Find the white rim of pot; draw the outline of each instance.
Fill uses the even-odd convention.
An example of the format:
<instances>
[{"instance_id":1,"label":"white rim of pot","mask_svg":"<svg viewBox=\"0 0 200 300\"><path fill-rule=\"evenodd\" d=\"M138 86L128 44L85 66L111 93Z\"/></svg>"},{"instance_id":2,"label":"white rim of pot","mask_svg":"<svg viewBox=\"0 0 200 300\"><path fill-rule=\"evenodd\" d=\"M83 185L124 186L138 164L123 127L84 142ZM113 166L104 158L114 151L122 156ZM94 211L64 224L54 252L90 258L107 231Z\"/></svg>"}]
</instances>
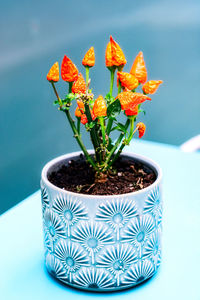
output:
<instances>
[{"instance_id":1,"label":"white rim of pot","mask_svg":"<svg viewBox=\"0 0 200 300\"><path fill-rule=\"evenodd\" d=\"M99 198L107 198L107 199L115 197L125 197L133 195L133 196L138 195L145 192L148 192L148 190L152 190L155 186L159 185L162 179L162 171L160 167L157 163L150 159L142 155L137 154L129 152L122 152L123 157L124 156L128 156L134 158L139 161L149 166L155 171L157 172L157 177L154 183L145 188L141 190L123 194L111 195L91 195L87 194L77 193L71 191L65 190L56 186L49 181L47 177L48 172L51 167L56 164L60 162L68 159L72 159L79 156L79 155L84 153L81 151L76 151L78 152L73 152L68 154L62 155L53 159L46 164L42 170L41 177L46 186L58 192L61 192L67 195L70 194L74 196L80 196L83 198L92 198L90 199ZM89 154L94 154L94 150L88 150Z\"/></svg>"}]
</instances>

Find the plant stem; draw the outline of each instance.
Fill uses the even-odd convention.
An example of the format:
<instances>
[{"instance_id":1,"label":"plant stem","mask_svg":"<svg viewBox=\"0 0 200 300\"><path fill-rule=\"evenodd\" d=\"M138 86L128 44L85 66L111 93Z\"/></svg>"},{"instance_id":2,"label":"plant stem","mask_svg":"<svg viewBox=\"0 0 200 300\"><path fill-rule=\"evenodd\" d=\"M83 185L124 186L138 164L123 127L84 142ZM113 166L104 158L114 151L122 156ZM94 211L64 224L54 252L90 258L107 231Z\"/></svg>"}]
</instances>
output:
<instances>
[{"instance_id":1,"label":"plant stem","mask_svg":"<svg viewBox=\"0 0 200 300\"><path fill-rule=\"evenodd\" d=\"M107 167L113 164L111 163L110 165L110 161L112 157L112 156L116 150L119 146L124 136L124 132L122 133L121 133L115 144L111 150L108 156L107 157L104 168L103 170L107 170L109 168ZM128 118L125 124L125 129L127 130L129 126L130 122L130 121Z\"/></svg>"},{"instance_id":2,"label":"plant stem","mask_svg":"<svg viewBox=\"0 0 200 300\"><path fill-rule=\"evenodd\" d=\"M112 165L113 165L116 160L117 160L125 146L129 144L134 134L137 130L137 126L135 130L134 129L134 125L135 117L131 117L130 120L130 133L128 138L127 141L124 139L121 145L113 159L108 166L108 168Z\"/></svg>"},{"instance_id":3,"label":"plant stem","mask_svg":"<svg viewBox=\"0 0 200 300\"><path fill-rule=\"evenodd\" d=\"M88 90L89 75L89 67L87 66L85 67L86 73L86 86Z\"/></svg>"},{"instance_id":4,"label":"plant stem","mask_svg":"<svg viewBox=\"0 0 200 300\"><path fill-rule=\"evenodd\" d=\"M75 137L79 145L85 156L87 161L92 165L95 170L96 170L96 166L95 163L92 158L87 151L83 143L79 133L81 132L79 131L78 131L76 127L69 111L70 110L66 110L64 111L67 117ZM51 82L52 85L57 98L59 102L60 108L62 107L62 101L59 96L57 91L53 82ZM69 92L71 92L72 84L74 83L70 82L72 83L69 83ZM79 121L80 123L80 119L79 117ZM79 126L80 128L80 125Z\"/></svg>"},{"instance_id":5,"label":"plant stem","mask_svg":"<svg viewBox=\"0 0 200 300\"><path fill-rule=\"evenodd\" d=\"M75 137L79 145L85 156L87 161L92 165L95 170L96 170L96 166L95 163L87 151L77 130L73 120L69 111L70 110L66 110L65 113L67 117Z\"/></svg>"},{"instance_id":6,"label":"plant stem","mask_svg":"<svg viewBox=\"0 0 200 300\"><path fill-rule=\"evenodd\" d=\"M112 68L110 70L111 79L110 80L110 91L109 92L111 98L112 95L114 82L114 78L115 70L116 69Z\"/></svg>"},{"instance_id":7,"label":"plant stem","mask_svg":"<svg viewBox=\"0 0 200 300\"><path fill-rule=\"evenodd\" d=\"M96 156L96 158L99 162L100 158L99 153L100 146L97 135L95 128L96 127L94 127L90 129L90 135L92 143L93 144ZM92 122L93 121L92 118L90 111L90 109L89 104L85 103L84 106L85 104L85 113L87 117L88 121L88 124Z\"/></svg>"},{"instance_id":8,"label":"plant stem","mask_svg":"<svg viewBox=\"0 0 200 300\"><path fill-rule=\"evenodd\" d=\"M103 144L105 147L106 143L106 136L105 131L104 118L102 117L97 118L99 119L101 127L102 134Z\"/></svg>"},{"instance_id":9,"label":"plant stem","mask_svg":"<svg viewBox=\"0 0 200 300\"><path fill-rule=\"evenodd\" d=\"M109 136L110 132L112 128L113 123L113 119L111 118L110 117L107 124L106 131L107 135Z\"/></svg>"},{"instance_id":10,"label":"plant stem","mask_svg":"<svg viewBox=\"0 0 200 300\"><path fill-rule=\"evenodd\" d=\"M77 117L77 129L79 136L80 134L80 124L81 118L79 117Z\"/></svg>"},{"instance_id":11,"label":"plant stem","mask_svg":"<svg viewBox=\"0 0 200 300\"><path fill-rule=\"evenodd\" d=\"M54 82L51 82L53 88L56 96L58 100L60 107L62 106L62 101L59 96L55 86Z\"/></svg>"},{"instance_id":12,"label":"plant stem","mask_svg":"<svg viewBox=\"0 0 200 300\"><path fill-rule=\"evenodd\" d=\"M69 82L69 93L71 93L73 82Z\"/></svg>"},{"instance_id":13,"label":"plant stem","mask_svg":"<svg viewBox=\"0 0 200 300\"><path fill-rule=\"evenodd\" d=\"M121 83L119 79L118 88L118 94L121 93Z\"/></svg>"},{"instance_id":14,"label":"plant stem","mask_svg":"<svg viewBox=\"0 0 200 300\"><path fill-rule=\"evenodd\" d=\"M112 96L113 89L114 79L115 70L116 69L112 68L110 70L111 77L110 84L110 91L109 93L111 98ZM106 132L108 136L109 135L112 127L113 121L113 119L111 118L109 118L108 123L106 128Z\"/></svg>"}]
</instances>

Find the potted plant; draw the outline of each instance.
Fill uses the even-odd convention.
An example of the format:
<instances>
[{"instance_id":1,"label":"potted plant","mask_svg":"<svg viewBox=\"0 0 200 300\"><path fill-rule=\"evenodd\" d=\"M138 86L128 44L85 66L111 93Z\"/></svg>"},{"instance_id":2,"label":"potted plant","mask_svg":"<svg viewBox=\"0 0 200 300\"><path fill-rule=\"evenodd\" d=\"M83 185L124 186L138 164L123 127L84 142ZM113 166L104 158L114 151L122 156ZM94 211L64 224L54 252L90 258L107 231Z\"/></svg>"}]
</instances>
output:
<instances>
[{"instance_id":1,"label":"potted plant","mask_svg":"<svg viewBox=\"0 0 200 300\"><path fill-rule=\"evenodd\" d=\"M161 171L159 166L149 159L132 153L122 153L125 146L129 144L135 134L139 133L140 138L145 134L145 125L141 122L137 122L139 114L143 112L141 105L144 101L151 100L149 94L155 93L162 80L151 80L147 82L147 73L142 51L138 54L129 73L122 71L127 61L119 45L111 37L106 49L105 58L106 66L110 72L110 89L108 95L95 97L92 92L89 71L95 64L94 47L90 48L83 58L82 63L86 71L86 80L68 57L64 56L61 67L61 78L68 83L69 89L68 93L64 98L60 97L55 85L59 78L59 66L57 62L52 66L46 78L51 84L57 98L55 102L59 110L65 114L68 120L75 138L82 151L61 156L51 161L43 168L41 182L44 231L45 260L48 271L55 277L68 285L86 290L103 291L109 291L127 288L139 284L152 276L157 270L160 264L161 256L161 234L162 212L161 189ZM80 133L85 129L89 133L94 150L90 151L86 149ZM115 74L117 74L118 93L114 98L113 90ZM72 106L74 102L78 103L75 111L76 123L73 119L71 114ZM118 138L113 141L112 132L118 132ZM119 122L119 114L124 114L124 122Z\"/></svg>"}]
</instances>

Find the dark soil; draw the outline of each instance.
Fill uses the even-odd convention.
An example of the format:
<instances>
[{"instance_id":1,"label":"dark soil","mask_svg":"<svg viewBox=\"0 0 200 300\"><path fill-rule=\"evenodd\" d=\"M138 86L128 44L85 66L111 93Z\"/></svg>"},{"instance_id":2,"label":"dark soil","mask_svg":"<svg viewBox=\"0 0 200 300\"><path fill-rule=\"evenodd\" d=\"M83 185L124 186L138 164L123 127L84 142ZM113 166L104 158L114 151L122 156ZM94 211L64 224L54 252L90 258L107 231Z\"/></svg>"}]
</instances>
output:
<instances>
[{"instance_id":1,"label":"dark soil","mask_svg":"<svg viewBox=\"0 0 200 300\"><path fill-rule=\"evenodd\" d=\"M77 161L72 160L68 162L68 165L62 165L59 170L48 175L49 181L56 186L66 190L78 193L94 195L114 195L128 193L140 190L152 184L156 179L156 175L153 170L146 166L136 161L121 158L115 163L112 174L109 174L107 182L103 183L94 183L95 178L95 174L92 168L87 164L82 156Z\"/></svg>"}]
</instances>

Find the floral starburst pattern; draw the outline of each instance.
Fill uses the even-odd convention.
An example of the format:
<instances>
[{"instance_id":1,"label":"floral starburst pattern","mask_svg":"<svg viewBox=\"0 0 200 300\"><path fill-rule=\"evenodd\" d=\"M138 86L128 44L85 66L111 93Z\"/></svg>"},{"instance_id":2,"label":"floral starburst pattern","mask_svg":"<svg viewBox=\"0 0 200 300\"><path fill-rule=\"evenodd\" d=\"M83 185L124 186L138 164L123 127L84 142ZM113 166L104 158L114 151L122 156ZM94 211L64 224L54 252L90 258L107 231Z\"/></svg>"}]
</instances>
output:
<instances>
[{"instance_id":1,"label":"floral starburst pattern","mask_svg":"<svg viewBox=\"0 0 200 300\"><path fill-rule=\"evenodd\" d=\"M158 220L159 216L162 216L162 204L160 191L158 187L157 187L153 190L152 190L145 201L143 212L146 213L152 213Z\"/></svg>"},{"instance_id":2,"label":"floral starburst pattern","mask_svg":"<svg viewBox=\"0 0 200 300\"><path fill-rule=\"evenodd\" d=\"M155 227L154 220L152 216L150 215L144 215L142 216L137 216L139 217L133 219L124 230L122 234L122 241L129 242L136 246L137 249L141 252L141 248L144 244L150 234L154 231ZM141 257L141 253L140 254Z\"/></svg>"},{"instance_id":3,"label":"floral starburst pattern","mask_svg":"<svg viewBox=\"0 0 200 300\"><path fill-rule=\"evenodd\" d=\"M154 266L151 261L147 260L141 261L140 260L135 264L127 271L122 280L122 283L126 285L135 285L140 283L149 278L153 275L155 271Z\"/></svg>"},{"instance_id":4,"label":"floral starburst pattern","mask_svg":"<svg viewBox=\"0 0 200 300\"><path fill-rule=\"evenodd\" d=\"M66 238L66 233L64 225L59 217L49 209L46 209L44 215L44 225L45 239L47 247L48 248L53 249L54 245L55 242L60 238Z\"/></svg>"},{"instance_id":5,"label":"floral starburst pattern","mask_svg":"<svg viewBox=\"0 0 200 300\"><path fill-rule=\"evenodd\" d=\"M48 253L45 258L46 262L47 269L51 275L52 274L55 277L63 281L65 281L67 277L66 271L61 263L57 258L52 255Z\"/></svg>"},{"instance_id":6,"label":"floral starburst pattern","mask_svg":"<svg viewBox=\"0 0 200 300\"><path fill-rule=\"evenodd\" d=\"M56 246L55 251L55 255L60 261L63 265L66 270L67 274L69 277L69 282L73 281L72 280L72 273L76 272L80 267L85 266L89 266L89 261L86 253L83 248L80 247L80 246L70 242L69 241L61 240Z\"/></svg>"},{"instance_id":7,"label":"floral starburst pattern","mask_svg":"<svg viewBox=\"0 0 200 300\"><path fill-rule=\"evenodd\" d=\"M72 235L72 241L74 241L82 244L83 248L84 246L87 251L89 251L89 256L90 254L92 261L92 265L95 262L94 253L99 251L104 245L113 243L114 242L111 229L110 231L105 224L90 222L81 222L74 230L73 234Z\"/></svg>"},{"instance_id":8,"label":"floral starburst pattern","mask_svg":"<svg viewBox=\"0 0 200 300\"><path fill-rule=\"evenodd\" d=\"M80 220L86 220L87 218L87 213L85 208L82 204L80 200L79 202L76 198L72 198L70 195L66 195L68 196L65 198L61 196L56 198L53 203L53 208L56 213L58 213L65 223L67 227L67 233L69 237L70 235L70 227L72 226Z\"/></svg>"},{"instance_id":9,"label":"floral starburst pattern","mask_svg":"<svg viewBox=\"0 0 200 300\"><path fill-rule=\"evenodd\" d=\"M156 231L155 233L150 236L143 250L143 258L146 259L146 258L150 259L155 263L153 264L157 265L157 263L160 259L161 255L161 243L159 235Z\"/></svg>"},{"instance_id":10,"label":"floral starburst pattern","mask_svg":"<svg viewBox=\"0 0 200 300\"><path fill-rule=\"evenodd\" d=\"M112 228L113 227L117 234L117 240L119 240L120 236L120 228L124 225L132 218L136 216L137 216L137 209L134 200L119 198L108 201L106 203L102 203L99 207L96 216L96 220L100 220L105 222L109 224Z\"/></svg>"},{"instance_id":11,"label":"floral starburst pattern","mask_svg":"<svg viewBox=\"0 0 200 300\"><path fill-rule=\"evenodd\" d=\"M43 214L44 212L47 206L48 208L49 206L49 200L47 190L45 187L42 187L41 190L41 196L42 204Z\"/></svg>"},{"instance_id":12,"label":"floral starburst pattern","mask_svg":"<svg viewBox=\"0 0 200 300\"><path fill-rule=\"evenodd\" d=\"M116 278L118 287L120 284L120 275L128 269L130 265L136 262L137 260L137 255L135 250L132 246L128 245L121 245L117 244L116 246L112 246L105 248L105 250L99 256L97 260L97 267L103 267L110 271Z\"/></svg>"},{"instance_id":13,"label":"floral starburst pattern","mask_svg":"<svg viewBox=\"0 0 200 300\"><path fill-rule=\"evenodd\" d=\"M151 261L147 260L143 260L145 261L139 261L130 268L124 276L122 280L122 283L126 285L135 285L140 283L149 278L153 275L155 271L154 266Z\"/></svg>"},{"instance_id":14,"label":"floral starburst pattern","mask_svg":"<svg viewBox=\"0 0 200 300\"><path fill-rule=\"evenodd\" d=\"M89 288L95 290L102 289L106 289L110 288L114 286L114 279L112 275L107 271L102 269L88 268L82 268L75 276L74 281L77 285L83 288Z\"/></svg>"}]
</instances>

